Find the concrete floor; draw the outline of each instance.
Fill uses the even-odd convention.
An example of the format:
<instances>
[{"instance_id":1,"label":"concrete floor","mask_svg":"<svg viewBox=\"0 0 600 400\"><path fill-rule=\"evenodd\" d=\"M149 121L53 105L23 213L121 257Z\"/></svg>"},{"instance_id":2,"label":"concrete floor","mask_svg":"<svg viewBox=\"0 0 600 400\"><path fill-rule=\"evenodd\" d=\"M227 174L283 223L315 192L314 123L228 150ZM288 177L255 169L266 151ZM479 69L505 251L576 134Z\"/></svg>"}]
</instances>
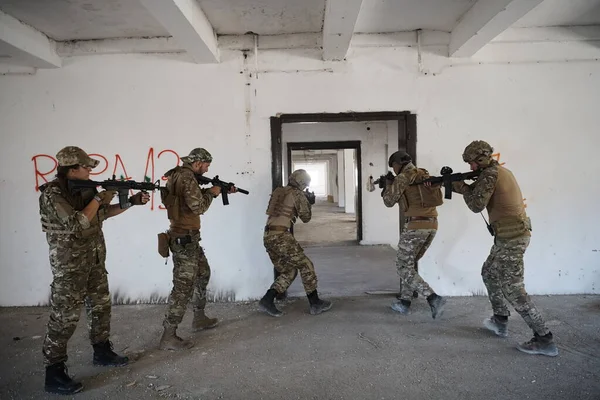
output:
<instances>
[{"instance_id":1,"label":"concrete floor","mask_svg":"<svg viewBox=\"0 0 600 400\"><path fill-rule=\"evenodd\" d=\"M344 212L344 208L338 207L337 203L330 203L323 199L317 199L312 208L312 218L310 222L305 224L298 220L294 227L294 235L299 242L303 247L339 245L352 245L357 243L357 233L356 214L348 214Z\"/></svg>"},{"instance_id":2,"label":"concrete floor","mask_svg":"<svg viewBox=\"0 0 600 400\"><path fill-rule=\"evenodd\" d=\"M324 295L338 297L363 295L367 291L393 291L398 292L400 284L395 265L395 250L389 246L336 246L332 243L330 246L320 247L305 247L305 253L313 261L317 275L319 292ZM299 275L287 292L292 296L304 296L305 292Z\"/></svg>"},{"instance_id":3,"label":"concrete floor","mask_svg":"<svg viewBox=\"0 0 600 400\"><path fill-rule=\"evenodd\" d=\"M116 351L128 354L133 360L128 367L116 368L92 367L91 348L87 342L85 324L81 320L69 347L69 370L86 386L76 399L150 399L167 398L190 399L440 399L449 400L481 399L490 400L521 399L563 400L567 399L596 400L600 399L600 296L572 296L534 297L535 301L546 317L559 345L560 355L554 358L522 354L515 349L515 342L529 339L530 333L524 323L516 314L511 317L509 339L496 338L481 327L481 321L491 313L487 299L482 297L450 298L446 312L440 320L433 320L423 299L415 302L413 313L407 317L396 314L389 308L392 296L363 296L334 299L334 309L317 317L308 314L306 298L288 300L283 304L284 316L276 319L257 312L257 302L209 304L208 312L222 319L218 328L194 335L195 348L181 353L157 351L164 305L113 307L112 336ZM0 308L0 399L33 399L58 398L44 394L41 348L48 312L46 308ZM180 331L183 336L190 336L191 312L187 312Z\"/></svg>"}]
</instances>

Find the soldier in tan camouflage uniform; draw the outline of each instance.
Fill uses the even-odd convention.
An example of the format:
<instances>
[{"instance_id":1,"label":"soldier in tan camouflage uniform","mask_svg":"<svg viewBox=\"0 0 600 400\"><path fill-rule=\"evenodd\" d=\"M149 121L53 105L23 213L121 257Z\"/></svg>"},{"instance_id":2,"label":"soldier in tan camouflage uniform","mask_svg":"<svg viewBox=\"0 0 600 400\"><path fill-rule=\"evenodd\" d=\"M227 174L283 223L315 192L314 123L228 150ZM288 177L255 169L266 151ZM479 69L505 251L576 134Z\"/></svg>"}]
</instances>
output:
<instances>
[{"instance_id":1,"label":"soldier in tan camouflage uniform","mask_svg":"<svg viewBox=\"0 0 600 400\"><path fill-rule=\"evenodd\" d=\"M494 315L484 321L484 326L500 337L506 337L509 312L504 300L510 303L534 332L534 338L516 347L527 354L540 354L550 356L558 356L558 350L553 340L553 336L547 327L541 314L537 309L525 290L523 277L524 273L523 256L530 242L531 223L525 211L521 190L512 172L501 166L492 158L493 148L485 141L474 141L464 149L463 160L470 164L472 170L482 170L475 183L469 185L464 182L454 182L453 187L455 192L463 194L465 202L471 211L478 213L487 208L490 223L494 233L494 242L489 256L482 266L482 275L493 310Z\"/></svg>"},{"instance_id":2,"label":"soldier in tan camouflage uniform","mask_svg":"<svg viewBox=\"0 0 600 400\"><path fill-rule=\"evenodd\" d=\"M416 270L415 263L421 259L431 244L436 234L438 225L436 208L443 202L440 188L420 185L409 186L412 183L421 181L429 177L428 172L413 165L410 155L403 151L397 151L389 158L389 167L393 168L396 175L393 181L388 180L382 195L384 203L387 207L392 207L397 203L403 207L404 215L404 227L399 239L396 263L398 273L401 278L401 287L400 300L392 303L391 308L402 314L409 314L409 309L414 291L426 297L431 309L433 319L441 316L444 310L446 299L436 294L427 282L423 280Z\"/></svg>"},{"instance_id":3,"label":"soldier in tan camouflage uniform","mask_svg":"<svg viewBox=\"0 0 600 400\"><path fill-rule=\"evenodd\" d=\"M206 189L199 188L196 176L206 173L212 161L212 155L202 147L191 150L189 155L181 158L183 165L173 168L164 174L167 179L166 190L161 191L162 200L167 209L167 214L170 221L169 236L169 247L173 255L173 287L168 300L168 306L163 323L164 330L159 347L164 350L180 350L192 347L194 343L183 339L176 335L177 326L181 323L190 299L193 299L194 315L192 326L193 332L215 327L219 321L215 318L208 318L205 313L207 287L211 273L210 267L200 244L200 216L206 212L214 199L220 194L221 188L217 186ZM231 193L237 192L237 188L232 188Z\"/></svg>"},{"instance_id":4,"label":"soldier in tan camouflage uniform","mask_svg":"<svg viewBox=\"0 0 600 400\"><path fill-rule=\"evenodd\" d=\"M263 239L265 248L279 275L259 303L259 310L275 317L280 317L282 313L274 304L275 297L284 293L292 283L299 271L310 305L310 314L316 315L328 310L333 306L330 301L319 299L317 291L317 279L313 263L305 254L302 248L289 230L298 217L304 223L308 223L312 216L311 205L303 191L310 185L310 176L305 170L300 169L295 171L290 175L287 186L278 188L273 192L266 212L268 216Z\"/></svg>"},{"instance_id":5,"label":"soldier in tan camouflage uniform","mask_svg":"<svg viewBox=\"0 0 600 400\"><path fill-rule=\"evenodd\" d=\"M106 249L102 229L103 221L124 211L117 205L109 205L116 192L106 191L98 193L96 189L85 189L73 191L68 188L68 180L89 180L90 171L100 162L91 158L81 148L71 146L61 149L56 156L58 163L56 179L40 187L39 204L42 228L49 244L49 256L53 277L51 288L51 311L43 346L44 363L46 367L45 390L52 393L69 394L80 392L84 386L69 377L65 364L67 360L67 343L76 328L84 301L86 307L90 338L94 351L93 361L94 365L121 366L128 363L128 358L119 356L112 351L112 344L109 340L111 311L111 302L105 265ZM128 200L135 205L148 203L149 194L140 192Z\"/></svg>"}]
</instances>

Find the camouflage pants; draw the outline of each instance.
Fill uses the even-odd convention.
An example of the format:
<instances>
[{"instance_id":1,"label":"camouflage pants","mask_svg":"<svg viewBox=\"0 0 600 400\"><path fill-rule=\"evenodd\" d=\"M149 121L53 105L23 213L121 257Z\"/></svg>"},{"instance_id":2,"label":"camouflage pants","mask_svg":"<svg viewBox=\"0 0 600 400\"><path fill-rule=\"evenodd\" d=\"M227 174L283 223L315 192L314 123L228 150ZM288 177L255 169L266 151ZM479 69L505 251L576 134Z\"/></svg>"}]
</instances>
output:
<instances>
[{"instance_id":1,"label":"camouflage pants","mask_svg":"<svg viewBox=\"0 0 600 400\"><path fill-rule=\"evenodd\" d=\"M396 261L397 271L401 281L401 289L400 296L401 300L411 301L414 290L423 296L426 297L434 293L430 286L422 278L418 273L416 269L416 262L421 259L431 244L436 234L437 229L406 229L401 233L399 241Z\"/></svg>"},{"instance_id":2,"label":"camouflage pants","mask_svg":"<svg viewBox=\"0 0 600 400\"><path fill-rule=\"evenodd\" d=\"M272 233L266 232L263 239L265 248L275 268L280 273L271 287L281 294L287 290L294 280L299 271L306 294L311 293L317 289L317 279L313 263L305 254L302 248L290 232L277 233Z\"/></svg>"},{"instance_id":3,"label":"camouflage pants","mask_svg":"<svg viewBox=\"0 0 600 400\"><path fill-rule=\"evenodd\" d=\"M541 314L537 309L524 288L524 266L523 257L530 240L530 236L526 236L508 240L496 239L489 255L482 268L482 277L485 284L494 314L502 316L509 316L510 312L504 301L505 298L521 316L532 330L540 335L546 335L549 331Z\"/></svg>"},{"instance_id":4,"label":"camouflage pants","mask_svg":"<svg viewBox=\"0 0 600 400\"><path fill-rule=\"evenodd\" d=\"M106 251L104 242L102 238L93 240L90 244L83 248L50 248L50 263L53 275L53 280L51 286L51 310L46 334L43 345L44 365L48 366L57 363L67 361L67 343L73 334L79 321L82 306L85 302L90 340L92 344L100 343L109 340L111 312L111 301L105 264Z\"/></svg>"},{"instance_id":5,"label":"camouflage pants","mask_svg":"<svg viewBox=\"0 0 600 400\"><path fill-rule=\"evenodd\" d=\"M173 256L173 287L168 300L168 306L163 324L164 326L177 327L181 322L185 313L188 304L192 298L194 310L204 310L206 303L206 291L211 275L210 267L200 244L200 235L191 235L192 242L184 245L175 243L175 237L171 238L169 246Z\"/></svg>"}]
</instances>

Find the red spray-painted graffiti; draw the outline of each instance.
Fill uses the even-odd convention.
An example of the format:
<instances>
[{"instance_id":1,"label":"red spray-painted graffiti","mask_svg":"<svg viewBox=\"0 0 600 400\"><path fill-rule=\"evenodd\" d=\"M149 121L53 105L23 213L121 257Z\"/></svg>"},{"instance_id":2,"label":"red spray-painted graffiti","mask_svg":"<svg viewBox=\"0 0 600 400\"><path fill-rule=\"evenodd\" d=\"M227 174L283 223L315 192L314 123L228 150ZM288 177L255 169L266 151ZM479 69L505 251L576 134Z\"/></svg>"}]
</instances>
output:
<instances>
[{"instance_id":1,"label":"red spray-painted graffiti","mask_svg":"<svg viewBox=\"0 0 600 400\"><path fill-rule=\"evenodd\" d=\"M53 156L46 154L39 154L32 157L34 167L35 179L35 191L39 191L39 186L53 178L58 165L57 161ZM176 151L169 149L165 149L159 152L155 156L155 148L150 148L147 154L146 163L144 173L144 180L153 182L156 181L156 160L160 159L165 153L171 153L174 157L174 166L178 165L180 161L180 157ZM134 179L127 172L124 161L120 154L115 154L113 167L111 175L117 176L124 180L129 180ZM110 165L108 158L101 154L89 153L90 157L100 160L100 164L89 175L96 176L104 174L109 169ZM151 194L150 209L155 210L155 191ZM163 210L166 208L159 204L157 208ZM166 181L165 177L161 175L161 180Z\"/></svg>"},{"instance_id":2,"label":"red spray-painted graffiti","mask_svg":"<svg viewBox=\"0 0 600 400\"><path fill-rule=\"evenodd\" d=\"M492 154L492 157L498 161L499 165L503 166L503 165L507 164L504 162L500 162L501 153L494 153L496 154ZM524 207L527 208L526 199L527 198L523 198Z\"/></svg>"}]
</instances>

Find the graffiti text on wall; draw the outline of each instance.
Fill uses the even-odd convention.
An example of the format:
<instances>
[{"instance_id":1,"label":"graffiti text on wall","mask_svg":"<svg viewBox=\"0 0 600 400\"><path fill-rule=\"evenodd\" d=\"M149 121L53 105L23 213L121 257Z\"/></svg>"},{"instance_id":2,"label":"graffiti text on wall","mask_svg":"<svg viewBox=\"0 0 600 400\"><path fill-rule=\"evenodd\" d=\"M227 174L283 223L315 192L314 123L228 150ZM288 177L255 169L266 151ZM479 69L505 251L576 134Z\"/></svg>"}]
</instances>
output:
<instances>
[{"instance_id":1,"label":"graffiti text on wall","mask_svg":"<svg viewBox=\"0 0 600 400\"><path fill-rule=\"evenodd\" d=\"M32 158L35 176L35 190L39 192L39 186L46 183L54 177L58 164L57 160L53 156L46 154L36 154ZM104 174L112 167L111 178L114 174L118 179L127 180L134 179L128 173L123 159L120 154L115 154L113 164L110 163L108 158L101 154L92 153L88 156L99 160L100 164L89 175L96 176ZM165 159L168 155L173 162L169 161L169 165L178 165L180 161L178 153L170 149L165 149L157 153L154 148L150 148L147 154L144 172L144 180L153 182L157 180L155 168L155 162L160 159ZM150 206L151 210L155 210L155 193L152 192ZM160 204L157 208L161 210L165 208ZM161 180L166 181L165 177L161 175Z\"/></svg>"}]
</instances>

